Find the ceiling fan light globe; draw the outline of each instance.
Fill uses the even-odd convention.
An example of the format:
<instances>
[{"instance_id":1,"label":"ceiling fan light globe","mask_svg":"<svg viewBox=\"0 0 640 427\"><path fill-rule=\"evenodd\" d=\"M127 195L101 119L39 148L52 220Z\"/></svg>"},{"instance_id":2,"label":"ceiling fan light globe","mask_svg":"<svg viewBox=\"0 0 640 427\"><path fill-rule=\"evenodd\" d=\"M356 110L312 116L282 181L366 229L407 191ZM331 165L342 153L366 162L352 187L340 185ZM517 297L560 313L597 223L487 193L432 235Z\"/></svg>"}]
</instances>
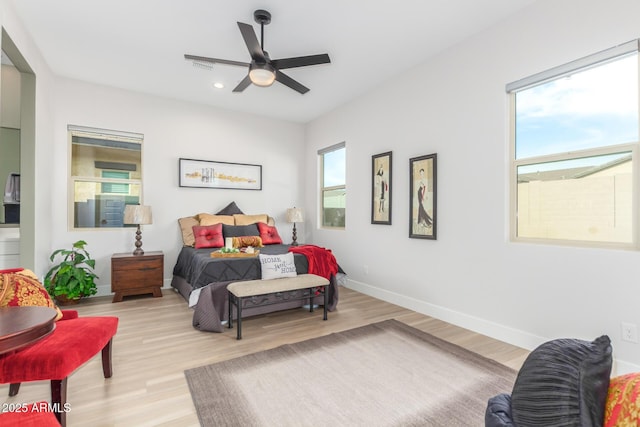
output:
<instances>
[{"instance_id":1,"label":"ceiling fan light globe","mask_svg":"<svg viewBox=\"0 0 640 427\"><path fill-rule=\"evenodd\" d=\"M267 64L262 65L260 64L252 64L249 73L249 77L253 84L263 87L267 87L272 85L276 78L275 70L271 65Z\"/></svg>"}]
</instances>

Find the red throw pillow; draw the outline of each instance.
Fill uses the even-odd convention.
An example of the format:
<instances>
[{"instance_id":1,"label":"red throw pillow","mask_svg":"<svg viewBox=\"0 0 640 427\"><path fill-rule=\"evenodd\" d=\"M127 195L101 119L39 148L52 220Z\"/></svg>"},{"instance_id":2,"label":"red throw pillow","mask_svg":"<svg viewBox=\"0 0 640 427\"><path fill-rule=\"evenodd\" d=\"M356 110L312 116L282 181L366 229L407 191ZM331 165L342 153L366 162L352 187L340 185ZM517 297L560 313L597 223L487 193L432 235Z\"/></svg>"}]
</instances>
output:
<instances>
[{"instance_id":1,"label":"red throw pillow","mask_svg":"<svg viewBox=\"0 0 640 427\"><path fill-rule=\"evenodd\" d=\"M209 248L224 247L224 240L222 232L222 223L217 223L219 224L204 226L193 226L193 233L195 240L195 248Z\"/></svg>"},{"instance_id":2,"label":"red throw pillow","mask_svg":"<svg viewBox=\"0 0 640 427\"><path fill-rule=\"evenodd\" d=\"M278 233L278 232L275 226L270 226L262 222L257 223L261 239L263 245L276 244L282 244L282 240Z\"/></svg>"}]
</instances>

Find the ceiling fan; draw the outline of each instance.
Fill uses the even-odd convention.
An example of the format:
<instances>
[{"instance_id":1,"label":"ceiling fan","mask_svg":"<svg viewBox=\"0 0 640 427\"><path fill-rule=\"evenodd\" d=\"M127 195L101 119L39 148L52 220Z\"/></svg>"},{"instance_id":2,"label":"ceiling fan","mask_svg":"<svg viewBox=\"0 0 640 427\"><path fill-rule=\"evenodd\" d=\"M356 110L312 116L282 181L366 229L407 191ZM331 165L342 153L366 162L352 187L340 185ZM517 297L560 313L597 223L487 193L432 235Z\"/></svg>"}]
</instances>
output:
<instances>
[{"instance_id":1,"label":"ceiling fan","mask_svg":"<svg viewBox=\"0 0 640 427\"><path fill-rule=\"evenodd\" d=\"M261 25L261 39L259 44L252 26L248 24L237 22L239 28L251 57L251 63L185 54L185 59L197 63L206 62L248 67L248 74L233 90L233 92L241 92L252 83L258 86L265 87L270 86L277 81L302 94L308 93L309 89L300 83L285 74L280 70L306 66L330 63L329 54L321 54L272 60L264 49L264 25L271 23L271 14L265 10L255 10L254 15L254 20Z\"/></svg>"}]
</instances>

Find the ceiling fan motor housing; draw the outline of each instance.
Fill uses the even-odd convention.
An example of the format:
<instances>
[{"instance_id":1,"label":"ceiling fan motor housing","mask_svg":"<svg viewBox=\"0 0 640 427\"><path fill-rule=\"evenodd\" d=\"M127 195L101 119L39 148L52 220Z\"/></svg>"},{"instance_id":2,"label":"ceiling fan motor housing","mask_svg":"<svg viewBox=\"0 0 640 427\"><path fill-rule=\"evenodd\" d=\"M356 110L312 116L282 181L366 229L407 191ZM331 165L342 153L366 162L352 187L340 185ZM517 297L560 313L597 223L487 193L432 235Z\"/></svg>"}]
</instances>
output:
<instances>
[{"instance_id":1,"label":"ceiling fan motor housing","mask_svg":"<svg viewBox=\"0 0 640 427\"><path fill-rule=\"evenodd\" d=\"M271 15L268 11L260 9L254 11L254 20L259 24L264 25L268 25L271 21Z\"/></svg>"}]
</instances>

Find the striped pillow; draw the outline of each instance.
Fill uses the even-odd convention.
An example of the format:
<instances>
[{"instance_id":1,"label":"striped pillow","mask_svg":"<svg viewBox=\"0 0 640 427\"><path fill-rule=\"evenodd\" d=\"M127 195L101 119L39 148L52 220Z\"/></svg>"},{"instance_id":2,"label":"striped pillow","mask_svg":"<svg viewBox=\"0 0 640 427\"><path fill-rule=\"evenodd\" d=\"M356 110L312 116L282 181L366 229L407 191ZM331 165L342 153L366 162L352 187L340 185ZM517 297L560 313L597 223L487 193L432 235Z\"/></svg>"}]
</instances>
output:
<instances>
[{"instance_id":1,"label":"striped pillow","mask_svg":"<svg viewBox=\"0 0 640 427\"><path fill-rule=\"evenodd\" d=\"M519 372L515 382L511 397L512 414L515 425L522 426L568 426L593 427L602 425L612 363L612 350L609 337L604 335L591 342L575 339L558 339L544 343L530 353Z\"/></svg>"}]
</instances>

